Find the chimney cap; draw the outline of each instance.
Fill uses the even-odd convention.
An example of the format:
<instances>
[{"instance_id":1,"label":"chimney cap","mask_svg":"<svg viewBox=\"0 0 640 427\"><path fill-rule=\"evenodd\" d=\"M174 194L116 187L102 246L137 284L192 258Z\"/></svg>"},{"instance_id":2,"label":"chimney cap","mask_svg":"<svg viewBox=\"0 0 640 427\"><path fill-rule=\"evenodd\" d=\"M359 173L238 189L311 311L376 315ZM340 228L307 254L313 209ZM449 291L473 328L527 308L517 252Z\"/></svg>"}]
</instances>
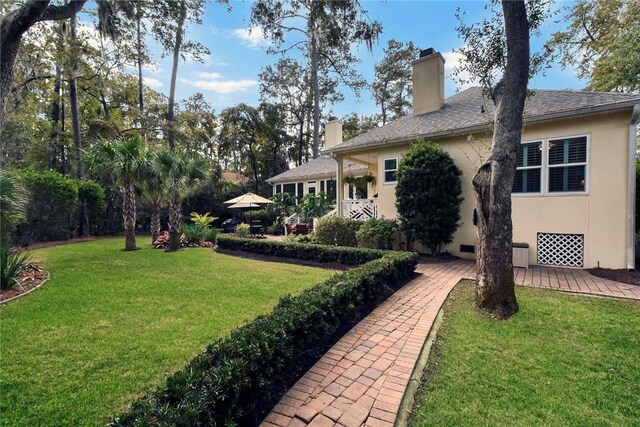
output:
<instances>
[{"instance_id":1,"label":"chimney cap","mask_svg":"<svg viewBox=\"0 0 640 427\"><path fill-rule=\"evenodd\" d=\"M333 116L329 116L328 121L329 122L339 120L337 117Z\"/></svg>"},{"instance_id":2,"label":"chimney cap","mask_svg":"<svg viewBox=\"0 0 640 427\"><path fill-rule=\"evenodd\" d=\"M422 58L433 54L436 53L435 49L432 47L425 49L420 51L419 58Z\"/></svg>"}]
</instances>

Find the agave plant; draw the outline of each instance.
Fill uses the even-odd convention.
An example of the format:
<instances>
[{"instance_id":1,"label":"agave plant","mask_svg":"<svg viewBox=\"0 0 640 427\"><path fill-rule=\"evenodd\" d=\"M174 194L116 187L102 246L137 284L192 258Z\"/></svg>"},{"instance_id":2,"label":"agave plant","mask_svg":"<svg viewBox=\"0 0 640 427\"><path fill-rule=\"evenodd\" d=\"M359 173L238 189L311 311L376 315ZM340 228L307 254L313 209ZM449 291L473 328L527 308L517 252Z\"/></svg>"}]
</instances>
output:
<instances>
[{"instance_id":1,"label":"agave plant","mask_svg":"<svg viewBox=\"0 0 640 427\"><path fill-rule=\"evenodd\" d=\"M4 242L0 244L0 289L11 289L18 281L18 277L25 269L30 262L31 259L30 254L11 247L8 243Z\"/></svg>"}]
</instances>

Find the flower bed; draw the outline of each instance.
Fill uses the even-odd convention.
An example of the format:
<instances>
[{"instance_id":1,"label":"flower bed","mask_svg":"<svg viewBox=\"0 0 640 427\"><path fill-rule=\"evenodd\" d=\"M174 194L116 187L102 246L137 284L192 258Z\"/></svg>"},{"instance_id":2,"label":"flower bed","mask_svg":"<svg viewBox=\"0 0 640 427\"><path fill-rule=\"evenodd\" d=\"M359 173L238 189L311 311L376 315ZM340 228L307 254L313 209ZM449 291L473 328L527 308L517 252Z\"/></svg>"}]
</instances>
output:
<instances>
[{"instance_id":1,"label":"flower bed","mask_svg":"<svg viewBox=\"0 0 640 427\"><path fill-rule=\"evenodd\" d=\"M235 424L242 425L256 425L293 383L311 367L340 337L412 276L418 259L416 255L411 253L297 244L219 236L218 245L228 250L239 250L267 255L328 262L365 263L358 267L339 274L297 295L283 298L269 315L260 317L211 345L184 368L173 375L160 387L135 403L129 411L113 421L115 426L170 425L198 426Z\"/></svg>"}]
</instances>

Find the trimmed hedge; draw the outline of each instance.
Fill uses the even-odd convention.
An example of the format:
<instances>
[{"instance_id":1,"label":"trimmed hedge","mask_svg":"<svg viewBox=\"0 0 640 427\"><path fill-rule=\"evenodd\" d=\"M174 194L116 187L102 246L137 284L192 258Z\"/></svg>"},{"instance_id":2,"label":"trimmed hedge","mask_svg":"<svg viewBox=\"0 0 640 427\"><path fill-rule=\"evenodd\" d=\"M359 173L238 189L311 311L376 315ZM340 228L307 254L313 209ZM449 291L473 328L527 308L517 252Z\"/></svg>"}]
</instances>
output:
<instances>
[{"instance_id":1,"label":"trimmed hedge","mask_svg":"<svg viewBox=\"0 0 640 427\"><path fill-rule=\"evenodd\" d=\"M329 262L337 262L348 265L360 265L382 257L386 254L386 251L373 249L331 246L318 244L309 244L286 241L275 241L241 238L224 235L219 235L217 241L218 247L225 250L250 252L256 254L313 261L324 263Z\"/></svg>"},{"instance_id":2,"label":"trimmed hedge","mask_svg":"<svg viewBox=\"0 0 640 427\"><path fill-rule=\"evenodd\" d=\"M162 426L257 425L284 393L349 329L411 277L417 263L417 257L414 253L332 247L323 249L317 245L296 244L219 236L218 244L227 249L245 251L304 259L339 261L368 260L364 265L336 275L296 296L287 296L281 299L271 313L231 332L229 336L217 341L196 357L183 369L173 375L159 388L134 404L128 412L112 422L113 426Z\"/></svg>"}]
</instances>

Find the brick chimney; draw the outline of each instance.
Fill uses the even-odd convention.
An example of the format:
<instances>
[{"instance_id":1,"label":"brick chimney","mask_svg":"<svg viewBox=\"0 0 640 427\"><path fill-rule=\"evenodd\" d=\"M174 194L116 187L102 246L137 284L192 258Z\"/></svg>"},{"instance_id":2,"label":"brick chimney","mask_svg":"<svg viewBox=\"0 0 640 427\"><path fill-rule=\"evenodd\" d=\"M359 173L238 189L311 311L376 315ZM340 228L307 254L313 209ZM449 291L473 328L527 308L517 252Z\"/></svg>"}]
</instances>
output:
<instances>
[{"instance_id":1,"label":"brick chimney","mask_svg":"<svg viewBox=\"0 0 640 427\"><path fill-rule=\"evenodd\" d=\"M329 149L343 142L342 122L335 117L330 117L328 122L325 125L324 149Z\"/></svg>"},{"instance_id":2,"label":"brick chimney","mask_svg":"<svg viewBox=\"0 0 640 427\"><path fill-rule=\"evenodd\" d=\"M440 110L444 105L444 65L445 61L442 55L432 48L421 50L419 59L412 63L413 73L413 115L420 115Z\"/></svg>"}]
</instances>

